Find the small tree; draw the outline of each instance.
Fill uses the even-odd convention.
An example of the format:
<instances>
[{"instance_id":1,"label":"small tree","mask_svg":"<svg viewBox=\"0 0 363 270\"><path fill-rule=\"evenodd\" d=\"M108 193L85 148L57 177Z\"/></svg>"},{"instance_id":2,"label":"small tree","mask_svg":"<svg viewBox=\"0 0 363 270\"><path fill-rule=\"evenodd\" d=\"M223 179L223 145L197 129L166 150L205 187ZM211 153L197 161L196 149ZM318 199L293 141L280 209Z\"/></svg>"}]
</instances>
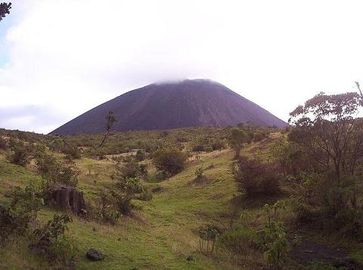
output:
<instances>
[{"instance_id":1,"label":"small tree","mask_svg":"<svg viewBox=\"0 0 363 270\"><path fill-rule=\"evenodd\" d=\"M347 93L334 95L328 95L321 93L305 102L304 106L298 106L290 115L293 117L289 120L295 125L295 129L289 134L289 140L296 143L301 146L304 152L320 166L320 172L327 173L332 170L335 181L339 183L343 175L354 175L358 164L363 157L363 120L356 118L359 109L362 105L361 96L357 93L351 92Z\"/></svg>"},{"instance_id":2,"label":"small tree","mask_svg":"<svg viewBox=\"0 0 363 270\"><path fill-rule=\"evenodd\" d=\"M105 119L106 119L106 132L99 146L97 147L102 147L104 144L106 140L109 135L113 125L117 120L112 111L109 111Z\"/></svg>"},{"instance_id":3,"label":"small tree","mask_svg":"<svg viewBox=\"0 0 363 270\"><path fill-rule=\"evenodd\" d=\"M235 154L234 159L238 159L240 156L240 152L244 144L248 142L248 136L246 132L238 128L235 128L231 129L228 139L229 144L231 148L235 151Z\"/></svg>"},{"instance_id":4,"label":"small tree","mask_svg":"<svg viewBox=\"0 0 363 270\"><path fill-rule=\"evenodd\" d=\"M125 173L124 167L116 166L116 171L112 178L116 181L115 185L115 189L111 191L112 195L115 199L117 207L120 212L125 215L129 215L132 209L131 200L133 199L137 199L141 198L141 195L145 192L144 188L141 183L139 178L137 176L137 172L132 171L131 173L127 170Z\"/></svg>"}]
</instances>

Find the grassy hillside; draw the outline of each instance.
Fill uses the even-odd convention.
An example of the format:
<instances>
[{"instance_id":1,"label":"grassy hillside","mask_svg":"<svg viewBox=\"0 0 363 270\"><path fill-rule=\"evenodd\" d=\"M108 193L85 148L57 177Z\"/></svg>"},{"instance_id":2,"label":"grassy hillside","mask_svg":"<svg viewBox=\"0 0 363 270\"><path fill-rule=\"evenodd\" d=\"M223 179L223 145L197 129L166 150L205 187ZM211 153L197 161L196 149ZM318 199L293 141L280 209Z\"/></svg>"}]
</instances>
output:
<instances>
[{"instance_id":1,"label":"grassy hillside","mask_svg":"<svg viewBox=\"0 0 363 270\"><path fill-rule=\"evenodd\" d=\"M289 182L282 182L282 191L279 195L247 198L238 190L232 171L234 152L229 148L206 152L190 152L185 170L161 182L152 177L143 180L143 185L149 190L153 190L153 197L151 201L132 200L135 207L131 216L122 216L115 226L92 219L74 216L66 234L77 249L76 269L246 269L269 269L263 252L259 251L251 241L257 232L261 230L268 220L264 205L289 200ZM287 205L281 217L288 226L289 254L285 264L286 269L339 269L317 263L307 267L299 264L301 253L312 262L333 253L336 258L350 257L362 262L361 244L340 238L330 232L321 237L321 232L314 229L299 228L293 223L291 205ZM96 202L98 192L105 187L112 188L115 158L123 158L128 155L135 155L132 151L127 154L110 155L103 159L97 159L88 155L74 161L80 172L78 189L84 193L87 202ZM0 250L0 269L51 269L48 261L41 256L35 255L28 247L29 241L27 237L17 237ZM0 155L0 201L6 204L11 189L16 186L24 186L29 184L40 185L42 180L33 161L24 167L10 163L7 158L8 152L2 151ZM284 140L285 136L282 132L275 132L260 140L244 146L241 155L267 162L271 159L271 148L277 141ZM210 223L221 229L222 234L213 253L206 253L200 245L199 228ZM200 144L201 130L170 131L173 138L185 133L188 140L183 140L184 148L190 151L195 143L194 136ZM37 222L45 224L57 211L44 205L39 213ZM94 248L105 254L105 259L98 262L89 261L85 255L89 248ZM139 131L127 135L132 142L143 139L147 141ZM155 174L155 169L150 159L148 158L140 163L147 164L150 176ZM158 131L152 138L163 141L173 141L168 133L162 137ZM204 168L204 181L197 181L195 173L198 168ZM64 160L64 153L54 152L46 150L59 160ZM225 140L225 134L220 130L216 130L220 141ZM39 143L46 143L50 138L35 139ZM83 140L75 137L70 139L76 144ZM205 136L216 139L212 131ZM321 256L313 257L309 250ZM108 143L117 144L117 139Z\"/></svg>"},{"instance_id":2,"label":"grassy hillside","mask_svg":"<svg viewBox=\"0 0 363 270\"><path fill-rule=\"evenodd\" d=\"M201 159L189 163L187 169L181 173L163 182L155 184L147 183L145 185L161 187L161 192L155 193L151 202L138 202L139 209L133 218L123 217L117 226L111 226L75 218L70 227L69 234L79 246L80 258L79 269L207 269L235 269L228 262L204 256L198 252L198 236L196 232L199 226L203 224L214 222L223 226L228 226L231 200L237 192L230 170L232 155L230 151L223 150L201 155ZM77 162L82 171L79 184L80 189L90 196L101 186L110 181L109 168L113 166L112 161L99 161L88 159L83 159ZM2 198L11 186L22 185L31 181L37 182L41 180L38 175L28 169L11 164L2 157L0 161L1 173L1 192ZM1 258L7 258L3 262L5 268L20 268L25 265L31 265L38 266L37 261L32 258L31 254L27 254L26 247L23 247L24 257L14 256L14 250L10 249L1 250ZM94 247L103 251L108 258L101 262L90 262L83 256L89 247ZM208 169L205 173L208 178L208 183L198 184L193 184L194 172L201 165ZM94 173L100 173L99 177L95 183L88 174L88 169L91 165ZM48 209L42 209L41 216L44 220L51 215L52 211ZM191 255L194 261L189 262L185 259ZM12 248L18 249L18 245Z\"/></svg>"}]
</instances>

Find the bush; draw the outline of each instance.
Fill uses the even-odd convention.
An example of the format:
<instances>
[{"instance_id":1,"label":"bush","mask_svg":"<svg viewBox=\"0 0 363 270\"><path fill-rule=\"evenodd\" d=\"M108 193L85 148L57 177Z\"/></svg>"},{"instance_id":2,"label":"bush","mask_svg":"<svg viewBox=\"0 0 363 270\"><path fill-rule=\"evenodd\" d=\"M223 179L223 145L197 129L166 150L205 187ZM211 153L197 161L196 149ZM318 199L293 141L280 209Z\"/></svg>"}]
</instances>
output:
<instances>
[{"instance_id":1,"label":"bush","mask_svg":"<svg viewBox=\"0 0 363 270\"><path fill-rule=\"evenodd\" d=\"M255 247L255 243L256 235L255 231L247 227L240 227L226 232L222 234L218 240L218 245L219 245L232 251L239 254L243 254L247 249L251 247Z\"/></svg>"},{"instance_id":2,"label":"bush","mask_svg":"<svg viewBox=\"0 0 363 270\"><path fill-rule=\"evenodd\" d=\"M118 177L127 178L135 178L139 177L142 178L146 178L147 176L147 172L146 165L142 164L138 164L137 162L132 159L130 161L122 165L120 164L117 165L116 170L116 175L117 173Z\"/></svg>"},{"instance_id":3,"label":"bush","mask_svg":"<svg viewBox=\"0 0 363 270\"><path fill-rule=\"evenodd\" d=\"M0 244L5 244L8 238L14 235L21 235L25 234L28 229L30 224L36 219L41 204L41 200L39 198L37 190L33 186L29 185L24 189L17 187L9 194L10 200L9 206L0 206Z\"/></svg>"},{"instance_id":4,"label":"bush","mask_svg":"<svg viewBox=\"0 0 363 270\"><path fill-rule=\"evenodd\" d=\"M67 215L59 215L55 214L52 220L49 220L47 224L42 227L37 229L33 231L33 242L30 246L30 248L45 256L49 261L53 263L57 263L61 264L65 266L70 265L74 263L74 258L76 254L76 248L71 242L65 235L65 231L68 229L67 224L73 220Z\"/></svg>"},{"instance_id":5,"label":"bush","mask_svg":"<svg viewBox=\"0 0 363 270\"><path fill-rule=\"evenodd\" d=\"M12 141L10 146L11 150L11 154L8 156L8 160L12 163L17 164L15 165L25 166L27 165L31 158L31 153L32 155L33 150L30 145L27 145L22 142L18 142Z\"/></svg>"},{"instance_id":6,"label":"bush","mask_svg":"<svg viewBox=\"0 0 363 270\"><path fill-rule=\"evenodd\" d=\"M76 159L80 159L81 157L81 151L75 146L69 146L71 145L64 147L65 148L61 151L67 156L65 157L70 160Z\"/></svg>"},{"instance_id":7,"label":"bush","mask_svg":"<svg viewBox=\"0 0 363 270\"><path fill-rule=\"evenodd\" d=\"M145 152L141 150L138 150L136 153L135 157L137 161L141 161L145 160L146 156Z\"/></svg>"},{"instance_id":8,"label":"bush","mask_svg":"<svg viewBox=\"0 0 363 270\"><path fill-rule=\"evenodd\" d=\"M0 149L3 150L7 150L8 146L7 140L0 136Z\"/></svg>"},{"instance_id":9,"label":"bush","mask_svg":"<svg viewBox=\"0 0 363 270\"><path fill-rule=\"evenodd\" d=\"M110 192L105 191L101 191L98 195L99 199L96 205L95 212L95 218L103 222L115 225L120 217L121 217L121 213L116 209L115 208L116 203L115 199Z\"/></svg>"},{"instance_id":10,"label":"bush","mask_svg":"<svg viewBox=\"0 0 363 270\"><path fill-rule=\"evenodd\" d=\"M209 253L213 253L215 248L215 246L217 239L221 232L219 228L214 225L207 224L209 225L201 226L199 229L199 237L200 251L202 252Z\"/></svg>"},{"instance_id":11,"label":"bush","mask_svg":"<svg viewBox=\"0 0 363 270\"><path fill-rule=\"evenodd\" d=\"M160 150L155 153L154 155L153 162L155 166L157 169L166 173L170 176L172 176L182 171L185 167L185 163L187 158L185 154L182 152L178 150L170 149L171 150L163 149L165 150Z\"/></svg>"},{"instance_id":12,"label":"bush","mask_svg":"<svg viewBox=\"0 0 363 270\"><path fill-rule=\"evenodd\" d=\"M256 160L250 160L244 157L240 157L234 169L234 177L238 184L240 192L245 192L247 196L266 195L277 195L280 191L280 177L278 171L275 166L269 164L265 164L260 162Z\"/></svg>"},{"instance_id":13,"label":"bush","mask_svg":"<svg viewBox=\"0 0 363 270\"><path fill-rule=\"evenodd\" d=\"M283 201L278 201L273 205L269 205L267 204L263 207L267 215L267 221L263 229L256 234L256 241L257 245L264 253L265 258L270 265L276 269L281 269L281 268L286 260L288 251L288 241L287 232L282 222L278 221L277 218L278 210L284 209L285 205Z\"/></svg>"},{"instance_id":14,"label":"bush","mask_svg":"<svg viewBox=\"0 0 363 270\"><path fill-rule=\"evenodd\" d=\"M42 176L45 181L44 186L45 189L48 189L57 184L63 184L69 186L76 187L78 183L78 179L79 171L75 166L62 164L62 163L58 161L55 157L45 154L41 154L36 157L36 164L39 172Z\"/></svg>"},{"instance_id":15,"label":"bush","mask_svg":"<svg viewBox=\"0 0 363 270\"><path fill-rule=\"evenodd\" d=\"M120 178L116 178L117 182L116 183L116 189L111 191L112 196L115 198L117 208L119 212L125 215L129 215L130 214L132 209L131 200L134 199L139 198L138 196L144 193L144 189L140 182L141 181L137 178L126 178L122 177Z\"/></svg>"}]
</instances>

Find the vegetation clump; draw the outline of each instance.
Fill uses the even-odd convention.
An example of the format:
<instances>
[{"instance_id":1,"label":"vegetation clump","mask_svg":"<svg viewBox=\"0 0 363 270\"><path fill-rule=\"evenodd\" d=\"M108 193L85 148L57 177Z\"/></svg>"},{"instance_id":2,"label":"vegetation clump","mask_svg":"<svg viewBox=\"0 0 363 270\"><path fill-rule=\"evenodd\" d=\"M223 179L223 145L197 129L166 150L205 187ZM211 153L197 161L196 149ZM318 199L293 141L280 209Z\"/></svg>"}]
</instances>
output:
<instances>
[{"instance_id":1,"label":"vegetation clump","mask_svg":"<svg viewBox=\"0 0 363 270\"><path fill-rule=\"evenodd\" d=\"M53 264L60 264L64 266L69 266L74 265L74 260L76 253L77 249L70 239L65 236L65 233L68 228L67 224L72 221L71 217L67 215L62 214L62 215L55 214L51 220L50 220L43 226L34 230L32 237L32 242L29 247L34 252L45 257L47 260Z\"/></svg>"},{"instance_id":2,"label":"vegetation clump","mask_svg":"<svg viewBox=\"0 0 363 270\"><path fill-rule=\"evenodd\" d=\"M186 160L187 158L186 154L178 150L172 149L162 149L164 150L160 150L155 153L153 159L153 163L157 169L163 172L168 176L172 176L182 171L185 167Z\"/></svg>"},{"instance_id":3,"label":"vegetation clump","mask_svg":"<svg viewBox=\"0 0 363 270\"><path fill-rule=\"evenodd\" d=\"M10 200L9 204L5 206L0 204L0 245L5 245L10 237L15 236L23 235L29 230L30 224L36 220L38 212L41 205L41 200L38 191L34 186L30 185L22 189L18 187L9 193Z\"/></svg>"},{"instance_id":4,"label":"vegetation clump","mask_svg":"<svg viewBox=\"0 0 363 270\"><path fill-rule=\"evenodd\" d=\"M234 164L234 177L238 185L240 191L245 193L247 197L262 196L269 196L278 194L280 191L280 176L278 171L275 166L267 163L263 163L257 160L252 160L245 157L240 157L238 161Z\"/></svg>"}]
</instances>

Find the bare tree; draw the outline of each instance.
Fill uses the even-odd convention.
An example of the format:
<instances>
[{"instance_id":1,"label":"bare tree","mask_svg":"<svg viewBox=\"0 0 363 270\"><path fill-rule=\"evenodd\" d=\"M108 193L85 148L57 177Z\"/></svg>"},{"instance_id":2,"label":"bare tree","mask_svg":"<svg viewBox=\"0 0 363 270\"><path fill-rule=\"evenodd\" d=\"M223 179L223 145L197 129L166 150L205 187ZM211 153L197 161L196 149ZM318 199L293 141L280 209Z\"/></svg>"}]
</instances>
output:
<instances>
[{"instance_id":1,"label":"bare tree","mask_svg":"<svg viewBox=\"0 0 363 270\"><path fill-rule=\"evenodd\" d=\"M112 128L113 124L117 121L112 111L109 111L106 117L106 132L99 146L98 146L99 148L103 146L106 141L106 140L109 135Z\"/></svg>"}]
</instances>

